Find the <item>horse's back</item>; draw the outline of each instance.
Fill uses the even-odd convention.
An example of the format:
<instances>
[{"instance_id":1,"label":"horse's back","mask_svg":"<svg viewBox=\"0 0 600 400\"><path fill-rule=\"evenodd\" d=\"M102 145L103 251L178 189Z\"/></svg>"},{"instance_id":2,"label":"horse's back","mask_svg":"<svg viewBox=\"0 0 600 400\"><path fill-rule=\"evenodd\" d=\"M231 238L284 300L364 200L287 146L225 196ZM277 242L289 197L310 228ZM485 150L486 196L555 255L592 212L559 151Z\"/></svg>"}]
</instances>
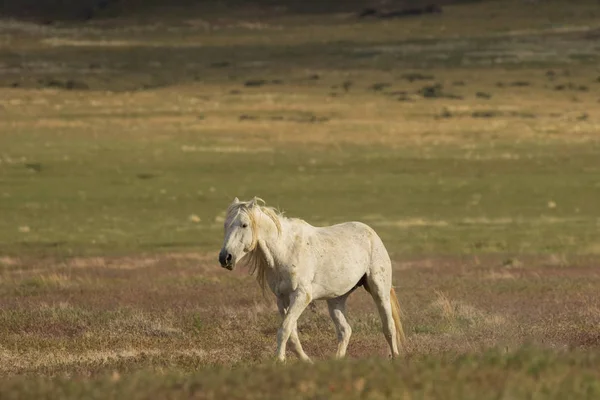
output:
<instances>
[{"instance_id":1,"label":"horse's back","mask_svg":"<svg viewBox=\"0 0 600 400\"><path fill-rule=\"evenodd\" d=\"M381 238L373 228L363 222L354 221L338 224L339 225L345 225L345 229L355 232L355 238L359 244L364 244L368 243L369 247L370 264L374 264L379 265L391 263L389 257L389 255Z\"/></svg>"},{"instance_id":2,"label":"horse's back","mask_svg":"<svg viewBox=\"0 0 600 400\"><path fill-rule=\"evenodd\" d=\"M388 256L382 241L374 229L364 223L356 221L351 221L328 226L315 228L313 239L316 243L316 248L324 252L337 253L341 252L347 255L351 255L361 262L370 262L374 255L378 257L382 253Z\"/></svg>"},{"instance_id":3,"label":"horse's back","mask_svg":"<svg viewBox=\"0 0 600 400\"><path fill-rule=\"evenodd\" d=\"M370 276L373 272L388 267L385 259L387 253L380 238L372 228L362 222L352 221L324 227L314 228L310 248L315 260L314 279L316 298L335 298L351 291L364 276Z\"/></svg>"},{"instance_id":4,"label":"horse's back","mask_svg":"<svg viewBox=\"0 0 600 400\"><path fill-rule=\"evenodd\" d=\"M345 244L347 242L360 242L356 244L371 242L370 241L373 237L377 235L373 229L364 223L356 221L350 221L328 226L315 228L315 233L318 238L334 238L341 243Z\"/></svg>"}]
</instances>

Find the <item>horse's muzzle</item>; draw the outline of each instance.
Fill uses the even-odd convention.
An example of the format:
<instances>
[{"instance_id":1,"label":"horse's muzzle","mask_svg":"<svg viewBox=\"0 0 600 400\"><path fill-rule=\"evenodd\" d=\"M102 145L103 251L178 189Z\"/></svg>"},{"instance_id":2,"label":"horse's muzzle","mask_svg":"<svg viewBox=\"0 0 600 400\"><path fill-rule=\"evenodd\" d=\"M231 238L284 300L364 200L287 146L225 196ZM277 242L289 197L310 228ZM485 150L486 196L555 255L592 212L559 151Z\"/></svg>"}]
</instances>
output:
<instances>
[{"instance_id":1,"label":"horse's muzzle","mask_svg":"<svg viewBox=\"0 0 600 400\"><path fill-rule=\"evenodd\" d=\"M221 266L226 269L231 270L233 269L233 258L231 254L227 252L223 249L219 254L219 261Z\"/></svg>"}]
</instances>

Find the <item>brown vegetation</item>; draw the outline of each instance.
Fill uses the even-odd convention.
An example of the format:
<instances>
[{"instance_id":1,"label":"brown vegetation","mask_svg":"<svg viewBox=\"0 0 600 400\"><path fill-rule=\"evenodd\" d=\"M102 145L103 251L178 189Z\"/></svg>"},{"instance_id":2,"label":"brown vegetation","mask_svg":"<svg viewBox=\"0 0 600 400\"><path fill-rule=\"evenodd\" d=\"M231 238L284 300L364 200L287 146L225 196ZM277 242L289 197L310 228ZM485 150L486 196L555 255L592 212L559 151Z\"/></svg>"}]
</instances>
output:
<instances>
[{"instance_id":1,"label":"brown vegetation","mask_svg":"<svg viewBox=\"0 0 600 400\"><path fill-rule=\"evenodd\" d=\"M148 367L196 369L202 366L263 363L272 360L279 317L272 299L262 297L256 282L243 271L228 272L218 267L214 257L189 253L117 258L79 258L70 260L3 258L0 285L0 337L2 344L0 369L3 374L42 373L92 374L106 370L124 371ZM451 257L400 259L395 262L395 285L404 313L404 323L408 341L404 356L410 358L430 354L478 352L490 348L515 350L525 344L555 349L596 348L600 346L600 311L597 306L600 278L593 258L579 258L558 265L554 258L537 257L509 261L491 257ZM348 311L354 333L349 348L349 358L387 357L387 349L376 313L367 294L358 290L349 300ZM306 313L300 320L300 334L308 353L319 359L332 358L335 348L335 335L324 305L317 302L316 311Z\"/></svg>"}]
</instances>

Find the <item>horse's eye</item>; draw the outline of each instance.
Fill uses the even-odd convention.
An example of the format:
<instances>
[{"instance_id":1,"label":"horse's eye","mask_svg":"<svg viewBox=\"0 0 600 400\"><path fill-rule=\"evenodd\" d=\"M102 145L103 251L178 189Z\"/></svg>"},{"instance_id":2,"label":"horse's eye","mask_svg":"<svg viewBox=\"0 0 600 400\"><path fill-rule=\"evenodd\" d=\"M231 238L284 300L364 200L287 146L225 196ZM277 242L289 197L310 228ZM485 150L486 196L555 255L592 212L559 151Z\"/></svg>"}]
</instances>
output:
<instances>
[{"instance_id":1,"label":"horse's eye","mask_svg":"<svg viewBox=\"0 0 600 400\"><path fill-rule=\"evenodd\" d=\"M248 226L248 224L244 223L243 225L242 223L242 228L247 228Z\"/></svg>"}]
</instances>

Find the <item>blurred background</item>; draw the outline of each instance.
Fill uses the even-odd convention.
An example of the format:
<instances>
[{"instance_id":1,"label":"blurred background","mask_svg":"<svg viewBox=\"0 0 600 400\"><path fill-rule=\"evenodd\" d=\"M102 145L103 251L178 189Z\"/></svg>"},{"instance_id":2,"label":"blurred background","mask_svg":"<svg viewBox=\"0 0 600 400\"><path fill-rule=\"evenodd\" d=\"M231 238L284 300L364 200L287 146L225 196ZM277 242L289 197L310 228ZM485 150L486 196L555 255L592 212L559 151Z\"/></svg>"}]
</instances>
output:
<instances>
[{"instance_id":1,"label":"blurred background","mask_svg":"<svg viewBox=\"0 0 600 400\"><path fill-rule=\"evenodd\" d=\"M23 18L39 19L43 21L62 20L88 20L94 18L109 18L113 17L155 13L159 10L179 10L186 13L192 13L219 9L224 10L231 7L248 11L274 11L282 13L326 13L355 12L364 8L379 8L391 10L410 9L422 7L433 4L440 5L477 2L477 0L443 0L439 1L405 0L356 0L312 1L290 0L286 1L268 0L245 1L237 0L177 0L171 1L159 0L24 0L5 0L0 7L4 15Z\"/></svg>"}]
</instances>

